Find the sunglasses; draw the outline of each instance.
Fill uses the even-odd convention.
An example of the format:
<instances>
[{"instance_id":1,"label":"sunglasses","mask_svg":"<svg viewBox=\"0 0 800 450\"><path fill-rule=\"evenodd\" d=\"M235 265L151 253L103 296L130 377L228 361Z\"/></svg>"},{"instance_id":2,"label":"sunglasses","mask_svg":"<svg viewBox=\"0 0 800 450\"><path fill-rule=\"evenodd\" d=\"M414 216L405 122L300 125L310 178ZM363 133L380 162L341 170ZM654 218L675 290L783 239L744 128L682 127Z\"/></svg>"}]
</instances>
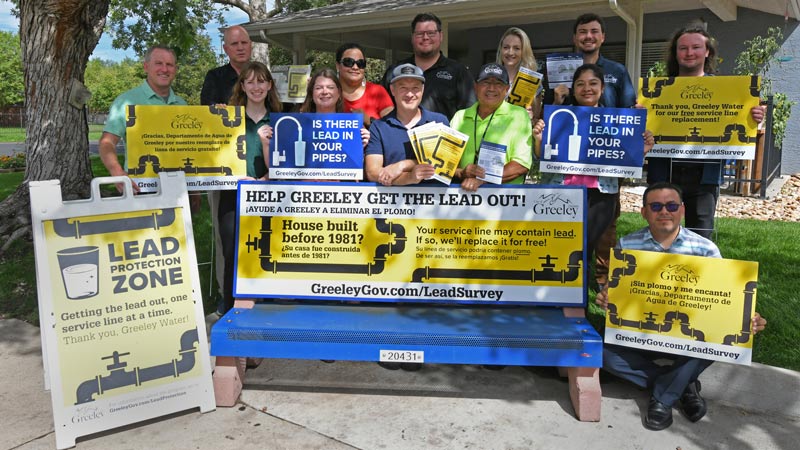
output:
<instances>
[{"instance_id":1,"label":"sunglasses","mask_svg":"<svg viewBox=\"0 0 800 450\"><path fill-rule=\"evenodd\" d=\"M347 57L341 59L340 64L348 68L352 68L355 64L358 68L363 69L366 67L367 63L365 59L360 59L356 60L352 58Z\"/></svg>"},{"instance_id":2,"label":"sunglasses","mask_svg":"<svg viewBox=\"0 0 800 450\"><path fill-rule=\"evenodd\" d=\"M659 212L665 207L668 212L676 212L681 207L680 203L670 202L666 203L666 204L658 202L652 202L647 205L651 211L655 212Z\"/></svg>"}]
</instances>

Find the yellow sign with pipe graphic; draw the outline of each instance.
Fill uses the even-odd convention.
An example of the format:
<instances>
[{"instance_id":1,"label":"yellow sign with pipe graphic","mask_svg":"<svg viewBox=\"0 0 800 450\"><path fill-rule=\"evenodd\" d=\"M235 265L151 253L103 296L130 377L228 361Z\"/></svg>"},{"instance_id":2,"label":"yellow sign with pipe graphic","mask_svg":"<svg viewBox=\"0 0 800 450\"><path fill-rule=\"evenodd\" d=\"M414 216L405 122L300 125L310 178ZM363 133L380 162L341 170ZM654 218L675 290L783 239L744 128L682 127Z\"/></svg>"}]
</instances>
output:
<instances>
[{"instance_id":1,"label":"yellow sign with pipe graphic","mask_svg":"<svg viewBox=\"0 0 800 450\"><path fill-rule=\"evenodd\" d=\"M611 260L606 323L605 342L642 349L746 365L751 364L752 348L751 320L756 307L758 263L754 262L654 252L615 249Z\"/></svg>"},{"instance_id":2,"label":"yellow sign with pipe graphic","mask_svg":"<svg viewBox=\"0 0 800 450\"><path fill-rule=\"evenodd\" d=\"M239 189L239 229L235 296L310 299L368 300L388 302L490 303L574 306L584 304L584 189L562 188L483 186L476 193L434 185L387 187L364 183L242 183Z\"/></svg>"},{"instance_id":3,"label":"yellow sign with pipe graphic","mask_svg":"<svg viewBox=\"0 0 800 450\"><path fill-rule=\"evenodd\" d=\"M754 160L757 126L749 111L759 103L760 78L755 76L706 76L696 77L640 78L638 103L647 108L647 126L654 134L656 146L645 156L652 158L726 159Z\"/></svg>"},{"instance_id":4,"label":"yellow sign with pipe graphic","mask_svg":"<svg viewBox=\"0 0 800 450\"><path fill-rule=\"evenodd\" d=\"M128 175L139 185L141 192L155 192L159 188L159 172L183 171L186 176L187 190L192 191L235 189L238 180L247 174L244 107L230 106L219 108L215 106L171 106L129 105L127 109L126 138Z\"/></svg>"}]
</instances>

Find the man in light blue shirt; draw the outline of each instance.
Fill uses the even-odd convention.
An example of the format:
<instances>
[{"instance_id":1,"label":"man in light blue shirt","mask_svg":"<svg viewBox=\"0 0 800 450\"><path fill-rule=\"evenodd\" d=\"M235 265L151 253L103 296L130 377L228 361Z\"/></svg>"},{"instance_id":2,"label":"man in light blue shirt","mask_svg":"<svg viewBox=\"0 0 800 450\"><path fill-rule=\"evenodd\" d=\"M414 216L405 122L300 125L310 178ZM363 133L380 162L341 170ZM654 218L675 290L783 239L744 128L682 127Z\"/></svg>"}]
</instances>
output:
<instances>
[{"instance_id":1,"label":"man in light blue shirt","mask_svg":"<svg viewBox=\"0 0 800 450\"><path fill-rule=\"evenodd\" d=\"M708 360L656 352L608 344L603 348L603 369L642 388L652 390L644 425L650 430L663 430L672 424L672 409L675 405L690 422L696 422L706 415L707 404L700 394L701 387L698 377L713 361ZM650 186L645 190L641 215L648 221L648 226L621 238L616 248L708 257L721 258L718 247L711 241L681 226L685 208L683 204L680 188L670 183L660 182ZM766 322L756 311L752 319L752 335L764 329ZM606 310L608 306L608 291L606 287L597 294L595 302ZM670 360L672 364L662 364L660 360Z\"/></svg>"},{"instance_id":2,"label":"man in light blue shirt","mask_svg":"<svg viewBox=\"0 0 800 450\"><path fill-rule=\"evenodd\" d=\"M125 141L127 105L186 105L185 100L175 94L170 86L175 78L177 69L175 52L167 47L158 45L150 48L145 54L143 66L146 74L146 80L139 86L123 93L118 96L111 105L108 118L99 142L99 154L104 164L111 176L127 176L127 172L118 162L116 151L116 147L120 140ZM134 181L133 186L135 193L139 190Z\"/></svg>"}]
</instances>

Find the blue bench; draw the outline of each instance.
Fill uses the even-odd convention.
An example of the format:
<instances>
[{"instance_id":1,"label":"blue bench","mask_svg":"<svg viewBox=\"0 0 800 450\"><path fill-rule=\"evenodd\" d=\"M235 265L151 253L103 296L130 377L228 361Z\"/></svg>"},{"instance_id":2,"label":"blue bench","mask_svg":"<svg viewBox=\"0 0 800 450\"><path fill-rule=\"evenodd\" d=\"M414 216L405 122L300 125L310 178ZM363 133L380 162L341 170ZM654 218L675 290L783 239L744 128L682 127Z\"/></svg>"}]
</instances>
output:
<instances>
[{"instance_id":1,"label":"blue bench","mask_svg":"<svg viewBox=\"0 0 800 450\"><path fill-rule=\"evenodd\" d=\"M578 418L583 421L600 421L600 392L598 369L602 363L602 339L585 319L583 308L462 306L456 305L430 306L347 304L301 304L256 303L251 300L239 300L235 307L215 324L211 333L211 354L218 357L214 377L215 394L218 406L234 406L241 392L246 367L245 358L280 358L326 360L379 361L381 351L423 352L425 363L543 366L557 366L569 379L570 396Z\"/></svg>"}]
</instances>

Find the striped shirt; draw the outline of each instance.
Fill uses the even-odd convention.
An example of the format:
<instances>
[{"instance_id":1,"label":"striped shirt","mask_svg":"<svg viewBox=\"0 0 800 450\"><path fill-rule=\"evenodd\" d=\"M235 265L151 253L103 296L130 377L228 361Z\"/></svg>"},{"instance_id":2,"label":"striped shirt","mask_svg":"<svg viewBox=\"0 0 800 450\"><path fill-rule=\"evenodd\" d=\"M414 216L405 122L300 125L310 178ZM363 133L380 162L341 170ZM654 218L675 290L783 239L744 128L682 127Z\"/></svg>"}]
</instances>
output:
<instances>
[{"instance_id":1,"label":"striped shirt","mask_svg":"<svg viewBox=\"0 0 800 450\"><path fill-rule=\"evenodd\" d=\"M648 226L644 228L620 238L617 245L619 249L638 250L676 254L721 258L721 254L717 246L711 241L681 226L678 234L669 249L664 249L659 242L654 239Z\"/></svg>"}]
</instances>

